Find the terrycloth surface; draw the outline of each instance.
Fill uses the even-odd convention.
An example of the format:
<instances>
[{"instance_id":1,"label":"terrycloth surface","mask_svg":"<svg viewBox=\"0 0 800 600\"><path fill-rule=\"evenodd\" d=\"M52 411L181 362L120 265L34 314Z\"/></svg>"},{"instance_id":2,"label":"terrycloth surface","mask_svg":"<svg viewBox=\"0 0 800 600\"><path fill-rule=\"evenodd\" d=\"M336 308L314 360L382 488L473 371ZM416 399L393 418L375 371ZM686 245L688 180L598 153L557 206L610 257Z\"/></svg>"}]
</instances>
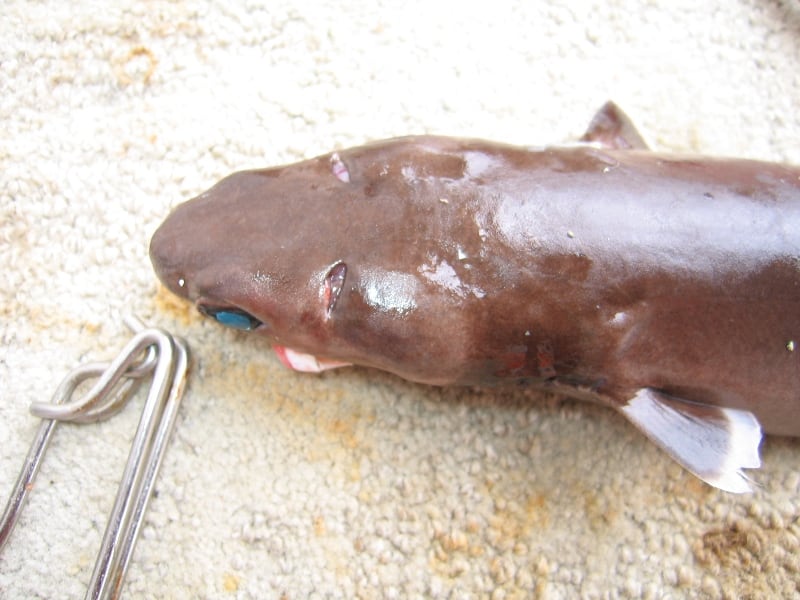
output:
<instances>
[{"instance_id":1,"label":"terrycloth surface","mask_svg":"<svg viewBox=\"0 0 800 600\"><path fill-rule=\"evenodd\" d=\"M129 597L351 598L800 597L800 442L767 438L757 494L739 497L711 490L681 470L618 416L598 407L519 394L426 388L356 368L315 378L283 370L262 339L223 330L158 289L147 258L148 237L170 208L234 170L292 161L371 139L421 132L483 137L533 145L577 138L596 108L611 97L627 110L656 148L800 162L800 9L794 0L572 2L569 9L526 3L385 2L267 3L152 2L5 2L0 15L0 165L2 340L0 351L0 489L9 490L38 423L27 412L30 402L48 399L63 375L79 361L111 358L128 337L119 318L127 310L188 338L194 353L194 372L124 589ZM123 413L100 425L60 427L26 510L0 562L0 597L79 597L86 587L141 405L141 395Z\"/></svg>"}]
</instances>

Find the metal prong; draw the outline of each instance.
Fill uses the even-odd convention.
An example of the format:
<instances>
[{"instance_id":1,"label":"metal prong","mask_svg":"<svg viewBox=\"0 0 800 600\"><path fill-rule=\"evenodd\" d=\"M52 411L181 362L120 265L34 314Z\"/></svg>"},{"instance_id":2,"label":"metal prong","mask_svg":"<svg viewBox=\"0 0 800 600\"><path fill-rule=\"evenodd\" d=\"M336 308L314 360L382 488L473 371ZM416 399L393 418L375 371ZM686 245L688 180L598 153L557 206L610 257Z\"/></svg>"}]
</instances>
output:
<instances>
[{"instance_id":1,"label":"metal prong","mask_svg":"<svg viewBox=\"0 0 800 600\"><path fill-rule=\"evenodd\" d=\"M111 573L108 578L110 589L115 591L115 595L122 585L136 541L138 537L147 507L177 414L184 388L189 366L188 346L182 338L174 338L176 354L172 383L168 396L164 402L158 426L149 448L149 456L146 463L138 468L144 470L139 491L133 498L135 501L129 525L121 538L121 542L117 551L117 562L115 572ZM137 460L132 451L130 460ZM111 534L107 531L105 535L110 538ZM121 484L119 493L123 493ZM90 583L89 593L93 588ZM113 515L109 522L113 522Z\"/></svg>"},{"instance_id":2,"label":"metal prong","mask_svg":"<svg viewBox=\"0 0 800 600\"><path fill-rule=\"evenodd\" d=\"M135 339L141 337L157 347L159 358L155 368L153 379L122 478L90 583L86 598L106 598L118 595L161 461L167 440L171 431L184 386L188 365L188 352L184 342L173 340L166 332L156 329L149 329L137 335Z\"/></svg>"},{"instance_id":3,"label":"metal prong","mask_svg":"<svg viewBox=\"0 0 800 600\"><path fill-rule=\"evenodd\" d=\"M57 389L52 403L34 403L30 410L44 419L37 433L0 522L0 550L8 539L30 490L56 423L60 420L82 423L105 419L119 411L140 380L152 371L153 378L109 520L87 593L87 598L103 598L118 597L177 413L185 383L189 361L186 343L159 329L146 329L136 317L125 317L125 324L137 333L115 360L108 364L96 363L79 366L68 374ZM78 385L89 377L100 377L92 389L76 401L68 402Z\"/></svg>"},{"instance_id":4,"label":"metal prong","mask_svg":"<svg viewBox=\"0 0 800 600\"><path fill-rule=\"evenodd\" d=\"M33 482L38 472L45 451L49 443L52 432L57 422L52 420L44 420L40 425L33 441L4 511L0 525L0 551L4 547L15 525L29 493L33 486Z\"/></svg>"}]
</instances>

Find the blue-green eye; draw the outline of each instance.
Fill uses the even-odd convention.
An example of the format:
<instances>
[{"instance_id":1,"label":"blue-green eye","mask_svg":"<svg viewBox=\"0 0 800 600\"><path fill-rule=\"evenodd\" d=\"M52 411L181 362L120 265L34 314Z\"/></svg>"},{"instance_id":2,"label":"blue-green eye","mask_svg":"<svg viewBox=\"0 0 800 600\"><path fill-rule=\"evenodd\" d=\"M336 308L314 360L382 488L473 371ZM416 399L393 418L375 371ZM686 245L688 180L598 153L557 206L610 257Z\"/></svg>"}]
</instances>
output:
<instances>
[{"instance_id":1,"label":"blue-green eye","mask_svg":"<svg viewBox=\"0 0 800 600\"><path fill-rule=\"evenodd\" d=\"M253 327L251 321L247 316L233 312L223 311L219 311L214 316L218 322L226 326L244 330L249 330Z\"/></svg>"},{"instance_id":2,"label":"blue-green eye","mask_svg":"<svg viewBox=\"0 0 800 600\"><path fill-rule=\"evenodd\" d=\"M246 312L235 308L216 308L201 305L198 308L200 312L215 319L216 321L225 326L241 330L252 330L259 326L261 322Z\"/></svg>"}]
</instances>

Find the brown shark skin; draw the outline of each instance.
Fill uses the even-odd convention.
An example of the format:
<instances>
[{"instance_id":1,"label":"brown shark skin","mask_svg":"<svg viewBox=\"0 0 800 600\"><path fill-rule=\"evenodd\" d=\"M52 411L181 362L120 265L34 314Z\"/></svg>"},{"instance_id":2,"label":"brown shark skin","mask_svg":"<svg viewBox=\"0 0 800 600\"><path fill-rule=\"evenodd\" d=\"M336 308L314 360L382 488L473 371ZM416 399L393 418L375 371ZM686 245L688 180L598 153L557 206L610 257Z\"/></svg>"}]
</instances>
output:
<instances>
[{"instance_id":1,"label":"brown shark skin","mask_svg":"<svg viewBox=\"0 0 800 600\"><path fill-rule=\"evenodd\" d=\"M425 136L393 139L338 152L350 175L349 184L332 175L330 154L292 165L232 174L198 197L177 207L152 237L150 255L159 278L171 291L200 305L240 308L265 323L257 330L277 343L306 353L386 370L410 380L439 385L533 384L549 386L616 406L626 403L641 388L650 387L690 401L752 411L766 433L800 437L800 167L752 161L661 154L640 150L610 150L584 146L528 149L484 141ZM327 272L340 261L348 266L342 294L329 314L322 289Z\"/></svg>"}]
</instances>

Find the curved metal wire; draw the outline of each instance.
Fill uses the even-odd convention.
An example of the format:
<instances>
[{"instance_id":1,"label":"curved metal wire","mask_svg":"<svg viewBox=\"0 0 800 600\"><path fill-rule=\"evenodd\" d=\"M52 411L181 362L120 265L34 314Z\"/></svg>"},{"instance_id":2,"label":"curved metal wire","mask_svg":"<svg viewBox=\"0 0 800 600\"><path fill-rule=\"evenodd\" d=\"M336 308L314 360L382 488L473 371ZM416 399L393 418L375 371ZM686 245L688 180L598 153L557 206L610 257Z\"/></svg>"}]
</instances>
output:
<instances>
[{"instance_id":1,"label":"curved metal wire","mask_svg":"<svg viewBox=\"0 0 800 600\"><path fill-rule=\"evenodd\" d=\"M106 529L87 593L87 598L117 598L119 594L176 416L184 388L189 365L188 348L185 342L160 329L147 329L137 318L125 317L126 325L136 333L111 363L90 363L74 368L61 382L50 403L33 403L31 413L43 418L0 522L0 550L7 541L33 484L54 428L59 421L83 423L106 419L120 410L142 379L152 373L152 381ZM91 377L99 377L94 386L77 400L69 401L79 384Z\"/></svg>"}]
</instances>

